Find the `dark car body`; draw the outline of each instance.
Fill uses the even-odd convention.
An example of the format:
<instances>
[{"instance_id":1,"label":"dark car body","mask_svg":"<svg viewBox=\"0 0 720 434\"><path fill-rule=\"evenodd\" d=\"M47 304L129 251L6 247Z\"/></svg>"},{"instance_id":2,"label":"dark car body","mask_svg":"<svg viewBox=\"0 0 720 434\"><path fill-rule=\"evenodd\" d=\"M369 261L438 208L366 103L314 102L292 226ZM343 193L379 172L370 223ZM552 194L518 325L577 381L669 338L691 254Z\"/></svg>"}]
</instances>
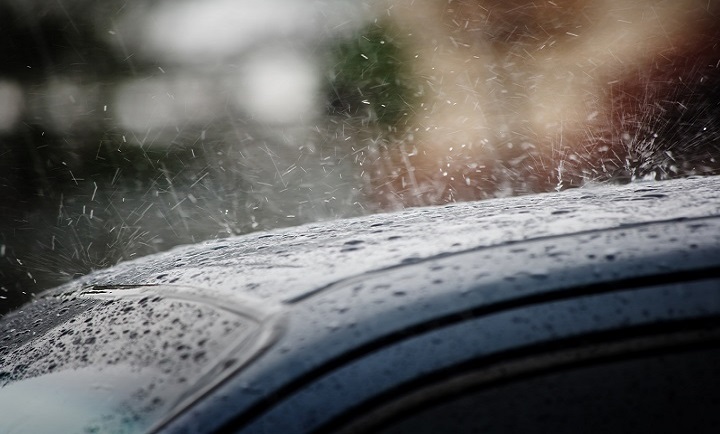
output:
<instances>
[{"instance_id":1,"label":"dark car body","mask_svg":"<svg viewBox=\"0 0 720 434\"><path fill-rule=\"evenodd\" d=\"M0 426L12 432L113 432L503 432L674 432L678 430L713 433L720 424L720 205L720 178L698 178L617 186L593 186L558 193L447 205L315 224L180 247L93 273L43 294L36 301L8 315L0 321L0 408L14 417L3 417ZM26 405L30 396L39 402L31 408Z\"/></svg>"}]
</instances>

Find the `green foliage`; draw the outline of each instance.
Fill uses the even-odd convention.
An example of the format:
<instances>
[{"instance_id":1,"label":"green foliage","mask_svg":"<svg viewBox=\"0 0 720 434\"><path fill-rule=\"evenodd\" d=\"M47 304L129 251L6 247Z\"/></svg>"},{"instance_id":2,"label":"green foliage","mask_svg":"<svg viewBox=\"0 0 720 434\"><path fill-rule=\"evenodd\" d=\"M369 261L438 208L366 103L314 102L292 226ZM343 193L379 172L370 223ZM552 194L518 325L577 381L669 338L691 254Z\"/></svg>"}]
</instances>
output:
<instances>
[{"instance_id":1,"label":"green foliage","mask_svg":"<svg viewBox=\"0 0 720 434\"><path fill-rule=\"evenodd\" d=\"M352 38L341 42L332 49L332 60L329 70L329 78L333 93L331 97L331 107L334 111L354 116L364 114L364 121L375 122L387 126L394 126L407 115L413 99L410 83L408 67L409 63L403 57L404 53L400 41L390 35L389 29L377 24L372 24Z\"/></svg>"}]
</instances>

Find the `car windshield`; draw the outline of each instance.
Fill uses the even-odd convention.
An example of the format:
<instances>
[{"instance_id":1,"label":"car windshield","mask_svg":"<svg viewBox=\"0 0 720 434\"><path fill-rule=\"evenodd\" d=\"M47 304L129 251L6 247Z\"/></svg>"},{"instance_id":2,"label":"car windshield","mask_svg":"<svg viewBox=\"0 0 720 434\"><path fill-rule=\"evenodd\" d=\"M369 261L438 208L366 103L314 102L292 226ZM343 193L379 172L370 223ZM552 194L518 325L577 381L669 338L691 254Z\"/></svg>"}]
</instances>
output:
<instances>
[{"instance_id":1,"label":"car windshield","mask_svg":"<svg viewBox=\"0 0 720 434\"><path fill-rule=\"evenodd\" d=\"M94 289L46 297L27 308L26 316L11 317L2 323L3 345L0 349L0 405L5 415L0 421L0 432L146 432L192 402L256 354L272 336L272 321L266 312L243 301L233 301L229 296L220 304L189 289L155 286ZM46 320L41 317L49 311L57 313Z\"/></svg>"},{"instance_id":2,"label":"car windshield","mask_svg":"<svg viewBox=\"0 0 720 434\"><path fill-rule=\"evenodd\" d=\"M136 371L122 367L112 367L100 369L90 367L76 370L66 370L43 375L12 383L0 389L0 403L6 415L0 422L0 429L4 432L32 432L39 433L62 432L118 432L129 433L146 431L154 420L159 420L169 409L167 405L156 405L147 411L139 412L128 405L127 398L132 396L145 384L151 384L158 376L159 372L147 371ZM44 417L37 417L40 413Z\"/></svg>"}]
</instances>

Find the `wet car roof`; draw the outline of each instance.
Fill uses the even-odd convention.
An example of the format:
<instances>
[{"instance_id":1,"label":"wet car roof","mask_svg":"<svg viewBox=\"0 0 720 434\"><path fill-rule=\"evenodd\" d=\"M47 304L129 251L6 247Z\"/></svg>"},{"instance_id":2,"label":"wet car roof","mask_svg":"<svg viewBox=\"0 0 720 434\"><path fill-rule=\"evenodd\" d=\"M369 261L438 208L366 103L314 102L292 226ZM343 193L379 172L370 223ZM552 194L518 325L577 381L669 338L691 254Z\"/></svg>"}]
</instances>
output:
<instances>
[{"instance_id":1,"label":"wet car roof","mask_svg":"<svg viewBox=\"0 0 720 434\"><path fill-rule=\"evenodd\" d=\"M370 271L411 263L436 256L527 240L661 221L698 218L720 214L720 176L660 182L637 183L623 186L594 186L557 193L421 208L344 220L311 224L265 233L259 233L179 247L165 253L122 263L109 270L103 270L60 287L58 291L69 291L94 285L168 284L177 285L211 286L214 292L242 293L253 298L274 302L295 300L326 286Z\"/></svg>"}]
</instances>

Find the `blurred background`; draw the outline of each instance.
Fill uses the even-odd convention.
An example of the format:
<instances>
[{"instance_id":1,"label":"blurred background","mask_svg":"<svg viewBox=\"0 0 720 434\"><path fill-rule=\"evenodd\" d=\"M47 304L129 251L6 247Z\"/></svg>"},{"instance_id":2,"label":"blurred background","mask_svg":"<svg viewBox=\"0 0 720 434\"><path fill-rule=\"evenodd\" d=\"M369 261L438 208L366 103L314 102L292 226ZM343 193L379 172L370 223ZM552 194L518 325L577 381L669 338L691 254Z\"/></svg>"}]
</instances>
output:
<instances>
[{"instance_id":1,"label":"blurred background","mask_svg":"<svg viewBox=\"0 0 720 434\"><path fill-rule=\"evenodd\" d=\"M31 298L33 294L98 269L178 245L297 224L426 205L559 190L603 182L627 182L719 173L720 165L720 0L422 0L262 0L56 0L1 0L0 5L0 295L0 314Z\"/></svg>"}]
</instances>

